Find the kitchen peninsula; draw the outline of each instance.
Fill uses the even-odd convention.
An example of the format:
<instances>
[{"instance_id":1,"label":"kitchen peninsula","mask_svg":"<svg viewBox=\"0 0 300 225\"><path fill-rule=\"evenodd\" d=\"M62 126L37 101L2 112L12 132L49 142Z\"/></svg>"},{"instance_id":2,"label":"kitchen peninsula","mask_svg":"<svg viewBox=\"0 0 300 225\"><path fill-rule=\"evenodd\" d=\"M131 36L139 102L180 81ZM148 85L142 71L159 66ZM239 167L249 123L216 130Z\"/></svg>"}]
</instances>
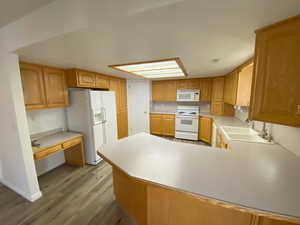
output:
<instances>
[{"instance_id":1,"label":"kitchen peninsula","mask_svg":"<svg viewBox=\"0 0 300 225\"><path fill-rule=\"evenodd\" d=\"M118 202L140 225L197 224L260 225L273 224L300 224L300 213L299 209L300 199L299 193L300 187L299 173L300 169L300 159L278 145L242 145L236 144L231 151L225 151L220 149L183 143L176 143L144 133L140 133L133 136L120 140L116 144L108 145L98 151L98 154L113 166L114 190Z\"/></svg>"}]
</instances>

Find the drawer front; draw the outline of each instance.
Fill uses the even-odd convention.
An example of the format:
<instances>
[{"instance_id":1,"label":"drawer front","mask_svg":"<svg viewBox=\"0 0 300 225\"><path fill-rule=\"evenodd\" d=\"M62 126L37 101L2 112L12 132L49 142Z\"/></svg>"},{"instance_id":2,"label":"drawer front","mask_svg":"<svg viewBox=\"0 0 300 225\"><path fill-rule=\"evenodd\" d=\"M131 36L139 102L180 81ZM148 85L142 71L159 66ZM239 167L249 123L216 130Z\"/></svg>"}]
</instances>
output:
<instances>
[{"instance_id":1,"label":"drawer front","mask_svg":"<svg viewBox=\"0 0 300 225\"><path fill-rule=\"evenodd\" d=\"M34 154L34 158L37 159L41 159L49 155L59 151L62 150L62 145L60 144L58 145L56 145L45 149L41 151Z\"/></svg>"},{"instance_id":2,"label":"drawer front","mask_svg":"<svg viewBox=\"0 0 300 225\"><path fill-rule=\"evenodd\" d=\"M63 143L63 145L62 145L64 149L69 148L73 146L78 145L80 142L81 144L81 138L77 138L70 140Z\"/></svg>"}]
</instances>

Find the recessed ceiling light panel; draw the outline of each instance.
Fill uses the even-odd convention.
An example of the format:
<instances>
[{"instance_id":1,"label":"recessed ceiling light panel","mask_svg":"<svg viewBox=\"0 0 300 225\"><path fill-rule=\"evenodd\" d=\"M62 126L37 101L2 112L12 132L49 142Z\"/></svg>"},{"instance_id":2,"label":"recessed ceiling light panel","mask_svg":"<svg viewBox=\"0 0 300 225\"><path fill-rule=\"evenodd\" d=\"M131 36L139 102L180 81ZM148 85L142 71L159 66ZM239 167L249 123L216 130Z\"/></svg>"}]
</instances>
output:
<instances>
[{"instance_id":1,"label":"recessed ceiling light panel","mask_svg":"<svg viewBox=\"0 0 300 225\"><path fill-rule=\"evenodd\" d=\"M170 59L165 59L152 61L140 62L124 64L114 65L108 66L110 67L123 72L126 72L147 78L152 79L161 78L182 77L187 76L186 72L179 58L172 58Z\"/></svg>"}]
</instances>

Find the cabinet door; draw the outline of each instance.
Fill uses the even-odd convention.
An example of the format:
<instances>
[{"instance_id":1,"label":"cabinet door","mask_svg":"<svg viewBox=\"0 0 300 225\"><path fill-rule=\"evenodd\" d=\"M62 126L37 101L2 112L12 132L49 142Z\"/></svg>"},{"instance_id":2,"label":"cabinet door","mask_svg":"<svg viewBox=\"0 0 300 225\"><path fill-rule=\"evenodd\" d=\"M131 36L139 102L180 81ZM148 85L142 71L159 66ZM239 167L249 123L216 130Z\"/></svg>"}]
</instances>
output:
<instances>
[{"instance_id":1,"label":"cabinet door","mask_svg":"<svg viewBox=\"0 0 300 225\"><path fill-rule=\"evenodd\" d=\"M300 65L299 61L300 55L300 16L264 29L257 32L255 59L255 64L252 94L250 116L252 120L256 120L293 126L300 127Z\"/></svg>"},{"instance_id":2,"label":"cabinet door","mask_svg":"<svg viewBox=\"0 0 300 225\"><path fill-rule=\"evenodd\" d=\"M175 115L170 115L164 114L166 115L162 115L162 134L168 136L173 136L174 138L175 134Z\"/></svg>"},{"instance_id":3,"label":"cabinet door","mask_svg":"<svg viewBox=\"0 0 300 225\"><path fill-rule=\"evenodd\" d=\"M110 91L114 91L115 92L116 102L116 109L118 113L121 109L120 104L120 84L119 79L113 79L113 78L109 80L109 89Z\"/></svg>"},{"instance_id":4,"label":"cabinet door","mask_svg":"<svg viewBox=\"0 0 300 225\"><path fill-rule=\"evenodd\" d=\"M64 107L68 106L68 94L66 84L65 75L63 70L48 67L44 67L43 70L44 74L45 86L46 95L47 107L51 108L56 107Z\"/></svg>"},{"instance_id":5,"label":"cabinet door","mask_svg":"<svg viewBox=\"0 0 300 225\"><path fill-rule=\"evenodd\" d=\"M150 133L153 134L161 135L162 133L162 115L158 114L150 114Z\"/></svg>"},{"instance_id":6,"label":"cabinet door","mask_svg":"<svg viewBox=\"0 0 300 225\"><path fill-rule=\"evenodd\" d=\"M212 84L212 79L208 78L203 78L205 79L200 79L199 81L199 85L200 91L201 101L211 101Z\"/></svg>"},{"instance_id":7,"label":"cabinet door","mask_svg":"<svg viewBox=\"0 0 300 225\"><path fill-rule=\"evenodd\" d=\"M155 101L163 101L164 99L164 93L163 82L161 81L153 81L152 84L152 100Z\"/></svg>"},{"instance_id":8,"label":"cabinet door","mask_svg":"<svg viewBox=\"0 0 300 225\"><path fill-rule=\"evenodd\" d=\"M88 87L92 88L95 87L95 74L87 71L78 70L77 73L77 78L78 86L81 87Z\"/></svg>"},{"instance_id":9,"label":"cabinet door","mask_svg":"<svg viewBox=\"0 0 300 225\"><path fill-rule=\"evenodd\" d=\"M295 223L288 222L284 221L274 220L276 219L271 219L263 217L261 217L260 216L258 225L295 225Z\"/></svg>"},{"instance_id":10,"label":"cabinet door","mask_svg":"<svg viewBox=\"0 0 300 225\"><path fill-rule=\"evenodd\" d=\"M163 88L164 86L163 98L164 101L176 101L176 91L177 93L176 85L176 81L165 81L162 86Z\"/></svg>"},{"instance_id":11,"label":"cabinet door","mask_svg":"<svg viewBox=\"0 0 300 225\"><path fill-rule=\"evenodd\" d=\"M222 102L212 102L211 105L211 113L214 115L223 115L224 111L224 103Z\"/></svg>"},{"instance_id":12,"label":"cabinet door","mask_svg":"<svg viewBox=\"0 0 300 225\"><path fill-rule=\"evenodd\" d=\"M46 108L46 100L44 88L43 76L42 69L40 66L24 63L20 63L20 69L24 98L26 109L30 110L33 109L39 109Z\"/></svg>"},{"instance_id":13,"label":"cabinet door","mask_svg":"<svg viewBox=\"0 0 300 225\"><path fill-rule=\"evenodd\" d=\"M225 77L224 94L224 102L228 104L235 105L236 103L237 91L238 79L238 75L237 71L233 71L232 73L226 76Z\"/></svg>"},{"instance_id":14,"label":"cabinet door","mask_svg":"<svg viewBox=\"0 0 300 225\"><path fill-rule=\"evenodd\" d=\"M212 119L207 117L200 117L199 134L199 138L200 140L205 142L211 144L212 130Z\"/></svg>"},{"instance_id":15,"label":"cabinet door","mask_svg":"<svg viewBox=\"0 0 300 225\"><path fill-rule=\"evenodd\" d=\"M127 81L123 79L122 78L119 82L119 86L120 100L120 109L124 111L127 110Z\"/></svg>"},{"instance_id":16,"label":"cabinet door","mask_svg":"<svg viewBox=\"0 0 300 225\"><path fill-rule=\"evenodd\" d=\"M122 110L117 113L117 118L118 134L118 138L120 139L128 136L128 115L127 110Z\"/></svg>"},{"instance_id":17,"label":"cabinet door","mask_svg":"<svg viewBox=\"0 0 300 225\"><path fill-rule=\"evenodd\" d=\"M108 77L104 76L100 74L96 74L95 77L95 86L96 88L107 89L109 88L109 81Z\"/></svg>"},{"instance_id":18,"label":"cabinet door","mask_svg":"<svg viewBox=\"0 0 300 225\"><path fill-rule=\"evenodd\" d=\"M214 78L213 81L212 100L213 101L223 101L224 97L224 77L217 77L219 78Z\"/></svg>"},{"instance_id":19,"label":"cabinet door","mask_svg":"<svg viewBox=\"0 0 300 225\"><path fill-rule=\"evenodd\" d=\"M239 72L238 87L237 94L236 105L241 106L249 106L250 104L251 88L252 80L253 68L253 64L252 64L243 69Z\"/></svg>"}]
</instances>

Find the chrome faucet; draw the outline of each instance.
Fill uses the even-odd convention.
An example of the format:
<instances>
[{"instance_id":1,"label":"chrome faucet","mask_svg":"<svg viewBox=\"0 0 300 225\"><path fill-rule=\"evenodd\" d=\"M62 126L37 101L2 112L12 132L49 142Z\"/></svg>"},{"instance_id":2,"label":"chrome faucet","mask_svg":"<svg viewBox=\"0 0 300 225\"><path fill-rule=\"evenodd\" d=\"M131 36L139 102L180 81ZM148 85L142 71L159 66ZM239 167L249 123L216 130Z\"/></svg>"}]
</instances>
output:
<instances>
[{"instance_id":1,"label":"chrome faucet","mask_svg":"<svg viewBox=\"0 0 300 225\"><path fill-rule=\"evenodd\" d=\"M266 138L268 135L266 128L266 124L267 123L263 122L263 127L260 133L259 132L259 136L265 139L266 139Z\"/></svg>"}]
</instances>

